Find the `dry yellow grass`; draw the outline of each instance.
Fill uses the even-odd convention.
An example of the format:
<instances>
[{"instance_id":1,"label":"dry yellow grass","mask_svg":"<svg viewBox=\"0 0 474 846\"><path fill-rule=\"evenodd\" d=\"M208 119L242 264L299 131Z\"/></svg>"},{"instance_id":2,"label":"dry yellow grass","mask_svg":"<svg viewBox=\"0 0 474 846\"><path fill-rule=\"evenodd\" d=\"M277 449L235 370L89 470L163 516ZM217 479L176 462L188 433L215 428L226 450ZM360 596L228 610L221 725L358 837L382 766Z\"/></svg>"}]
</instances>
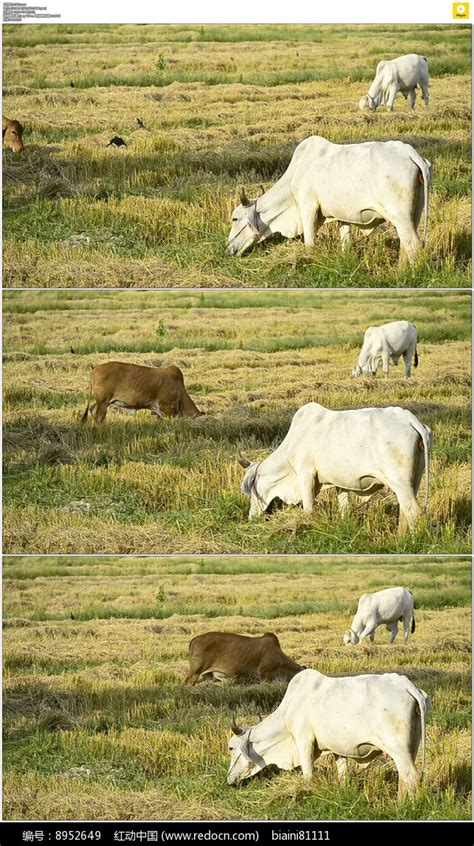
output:
<instances>
[{"instance_id":1,"label":"dry yellow grass","mask_svg":"<svg viewBox=\"0 0 474 846\"><path fill-rule=\"evenodd\" d=\"M75 28L65 38L47 25L20 32L14 28L4 30L4 109L24 122L26 147L21 156L4 155L4 279L8 287L229 287L468 286L470 282L470 139L471 117L469 28L455 27L249 27L213 27L201 33L190 28L155 27ZM291 241L259 249L243 260L225 256L224 248L237 189L244 182L251 195L262 181L267 187L283 173L298 142L316 133L338 143L401 138L433 162L435 174L430 204L429 249L418 267L399 275L393 230L358 242L347 256L341 254L336 226L324 227L313 249ZM431 102L428 110L419 102L414 114L400 95L394 113L363 114L356 108L380 58L398 55L401 36L406 51L428 55L431 69ZM125 138L128 146L117 150L105 146L115 133ZM138 129L138 116L147 129Z\"/></svg>"},{"instance_id":2,"label":"dry yellow grass","mask_svg":"<svg viewBox=\"0 0 474 846\"><path fill-rule=\"evenodd\" d=\"M312 819L316 818L451 819L470 817L470 563L468 559L364 558L238 558L115 559L111 558L6 559L4 570L4 675L5 699L4 814L6 818L109 819ZM330 675L393 671L405 674L431 695L432 708L428 724L427 769L419 798L400 807L395 804L396 778L392 764L379 762L364 770L352 765L349 784L339 786L331 759L318 763L314 784L304 785L298 771L250 781L241 791L226 787L228 726L234 713L244 725L273 710L284 695L285 684L202 683L195 688L181 686L187 672L187 647L192 636L208 630L224 630L256 635L269 630L277 632L284 650L299 662ZM386 629L378 630L375 646L345 647L341 641L361 593L399 584L412 588L415 598L417 627L406 648L400 641L389 647Z\"/></svg>"},{"instance_id":3,"label":"dry yellow grass","mask_svg":"<svg viewBox=\"0 0 474 846\"><path fill-rule=\"evenodd\" d=\"M5 425L5 483L4 541L7 552L306 552L467 552L470 548L470 299L465 293L424 294L250 293L197 294L121 293L28 294L19 292L6 298L4 388ZM355 509L347 520L340 520L330 493L321 495L313 515L303 515L298 508L287 508L265 520L248 522L248 502L240 492L242 472L236 461L237 448L256 460L264 457L284 437L295 409L312 399L332 409L396 405L409 408L434 431L428 522L416 535L397 538L397 509L392 495ZM130 417L111 410L103 427L79 424L88 393L90 366L112 359L146 364L177 365L183 370L187 390L206 416L197 420L155 421L145 411ZM382 378L353 380L351 374L366 327L397 318L409 318L418 326L420 365L408 383L402 377L401 368L392 368L387 383Z\"/></svg>"}]
</instances>

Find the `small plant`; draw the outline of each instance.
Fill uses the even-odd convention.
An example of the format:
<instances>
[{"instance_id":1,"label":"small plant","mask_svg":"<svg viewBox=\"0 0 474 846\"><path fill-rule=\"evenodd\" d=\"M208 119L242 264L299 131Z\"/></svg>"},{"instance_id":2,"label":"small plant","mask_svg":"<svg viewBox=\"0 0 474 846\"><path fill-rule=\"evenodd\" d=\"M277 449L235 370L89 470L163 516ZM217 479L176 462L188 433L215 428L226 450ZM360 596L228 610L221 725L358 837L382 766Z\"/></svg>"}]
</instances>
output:
<instances>
[{"instance_id":1,"label":"small plant","mask_svg":"<svg viewBox=\"0 0 474 846\"><path fill-rule=\"evenodd\" d=\"M158 338L163 338L166 334L167 330L164 324L163 320L160 320L157 328L155 333Z\"/></svg>"},{"instance_id":2,"label":"small plant","mask_svg":"<svg viewBox=\"0 0 474 846\"><path fill-rule=\"evenodd\" d=\"M165 58L163 54L160 53L156 65L157 70L162 71L166 69L167 63Z\"/></svg>"},{"instance_id":3,"label":"small plant","mask_svg":"<svg viewBox=\"0 0 474 846\"><path fill-rule=\"evenodd\" d=\"M157 603L164 603L166 600L166 594L163 586L160 586L159 590L157 594L156 599Z\"/></svg>"}]
</instances>

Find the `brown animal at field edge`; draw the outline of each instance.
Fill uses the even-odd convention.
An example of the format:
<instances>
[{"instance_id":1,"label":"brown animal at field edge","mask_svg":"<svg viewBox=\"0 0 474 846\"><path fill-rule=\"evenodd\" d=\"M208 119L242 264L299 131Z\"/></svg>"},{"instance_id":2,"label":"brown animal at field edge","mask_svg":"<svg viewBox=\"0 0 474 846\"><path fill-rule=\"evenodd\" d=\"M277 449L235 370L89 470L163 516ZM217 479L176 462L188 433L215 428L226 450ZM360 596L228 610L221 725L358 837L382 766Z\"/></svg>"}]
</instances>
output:
<instances>
[{"instance_id":1,"label":"brown animal at field edge","mask_svg":"<svg viewBox=\"0 0 474 846\"><path fill-rule=\"evenodd\" d=\"M24 149L23 140L23 126L16 120L10 119L2 115L2 130L3 144L7 147L11 148L14 152L19 152Z\"/></svg>"}]
</instances>

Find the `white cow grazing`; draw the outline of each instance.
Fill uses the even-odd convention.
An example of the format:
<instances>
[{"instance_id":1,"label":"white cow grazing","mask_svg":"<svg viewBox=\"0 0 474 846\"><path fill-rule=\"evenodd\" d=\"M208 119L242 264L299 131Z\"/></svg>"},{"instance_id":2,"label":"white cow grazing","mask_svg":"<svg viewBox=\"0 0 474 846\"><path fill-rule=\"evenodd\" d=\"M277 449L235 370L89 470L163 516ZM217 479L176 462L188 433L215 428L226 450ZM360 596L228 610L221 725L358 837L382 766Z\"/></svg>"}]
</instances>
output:
<instances>
[{"instance_id":1,"label":"white cow grazing","mask_svg":"<svg viewBox=\"0 0 474 846\"><path fill-rule=\"evenodd\" d=\"M433 172L430 162L422 158L412 146L400 141L373 141L355 144L334 144L319 136L312 136L301 142L297 147L285 173L266 193L254 200L248 200L242 187L240 194L240 204L232 212L232 227L228 237L226 250L228 254L241 256L254 245L278 233L290 239L303 235L305 245L313 245L318 228L326 221L336 220L339 224L343 249L350 243L350 227L354 225L369 234L381 223L388 221L396 228L400 241L400 264L414 263L421 246L417 231L423 209L425 213L424 241L427 237L429 188Z\"/></svg>"},{"instance_id":2,"label":"white cow grazing","mask_svg":"<svg viewBox=\"0 0 474 846\"><path fill-rule=\"evenodd\" d=\"M394 642L398 632L398 622L403 620L404 634L404 643L407 645L411 622L411 633L415 631L414 601L412 593L405 588L397 587L385 589L371 594L365 594L360 597L357 610L352 622L351 627L344 635L343 640L346 645L357 645L368 635L372 643L375 641L375 631L381 625L385 625L390 634L390 644Z\"/></svg>"},{"instance_id":3,"label":"white cow grazing","mask_svg":"<svg viewBox=\"0 0 474 846\"><path fill-rule=\"evenodd\" d=\"M312 511L315 498L323 487L336 487L342 512L347 506L347 493L352 491L360 496L370 496L385 485L395 493L400 507L399 531L404 529L404 519L412 529L421 513L416 498L424 467L426 471L426 505L429 486L429 454L432 438L430 429L422 424L410 411L397 407L334 411L312 402L303 406L295 413L287 434L282 442L272 454L260 462L250 462L239 454L238 461L246 470L240 490L250 498L249 519L266 511L275 497L290 505L302 502L304 511Z\"/></svg>"},{"instance_id":4,"label":"white cow grazing","mask_svg":"<svg viewBox=\"0 0 474 846\"><path fill-rule=\"evenodd\" d=\"M351 758L363 764L384 753L393 759L399 775L398 798L403 801L407 794L413 795L420 783L425 763L426 723L429 701L427 694L416 687L407 677L394 673L378 675L362 675L351 677L330 678L312 669L306 669L295 676L290 682L284 697L277 709L259 723L243 730L234 722L232 726L233 735L229 743L231 761L227 777L228 784L237 784L261 771L265 766L273 764L284 770L290 770L300 766L304 777L313 777L313 762L322 754L330 752L336 756L340 779L346 775L346 759ZM414 766L421 738L422 744L422 766L420 774Z\"/></svg>"},{"instance_id":5,"label":"white cow grazing","mask_svg":"<svg viewBox=\"0 0 474 846\"><path fill-rule=\"evenodd\" d=\"M374 112L381 105L386 105L388 111L392 111L396 95L400 91L406 100L410 95L411 109L415 108L416 92L417 85L421 87L424 102L428 107L429 99L428 76L428 62L425 56L414 54L408 54L395 59L379 62L376 69L376 74L367 94L362 97L359 102L359 108L363 110L368 107Z\"/></svg>"},{"instance_id":6,"label":"white cow grazing","mask_svg":"<svg viewBox=\"0 0 474 846\"><path fill-rule=\"evenodd\" d=\"M369 327L364 334L364 340L357 364L352 373L353 377L358 377L364 373L375 376L379 367L383 365L384 377L388 377L390 359L397 366L400 357L403 356L405 367L405 377L409 378L411 374L411 362L414 357L414 367L418 367L417 340L417 331L415 325L406 321L395 321L376 327Z\"/></svg>"}]
</instances>

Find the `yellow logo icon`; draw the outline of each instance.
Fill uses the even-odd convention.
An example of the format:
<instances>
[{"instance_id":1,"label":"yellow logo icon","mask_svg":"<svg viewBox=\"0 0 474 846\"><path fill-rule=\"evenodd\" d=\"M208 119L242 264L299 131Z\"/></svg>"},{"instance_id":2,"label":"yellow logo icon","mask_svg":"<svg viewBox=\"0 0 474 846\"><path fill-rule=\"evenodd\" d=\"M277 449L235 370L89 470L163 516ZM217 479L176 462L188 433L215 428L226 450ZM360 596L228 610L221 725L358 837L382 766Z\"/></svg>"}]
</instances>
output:
<instances>
[{"instance_id":1,"label":"yellow logo icon","mask_svg":"<svg viewBox=\"0 0 474 846\"><path fill-rule=\"evenodd\" d=\"M453 2L452 14L454 19L469 19L469 2Z\"/></svg>"}]
</instances>

